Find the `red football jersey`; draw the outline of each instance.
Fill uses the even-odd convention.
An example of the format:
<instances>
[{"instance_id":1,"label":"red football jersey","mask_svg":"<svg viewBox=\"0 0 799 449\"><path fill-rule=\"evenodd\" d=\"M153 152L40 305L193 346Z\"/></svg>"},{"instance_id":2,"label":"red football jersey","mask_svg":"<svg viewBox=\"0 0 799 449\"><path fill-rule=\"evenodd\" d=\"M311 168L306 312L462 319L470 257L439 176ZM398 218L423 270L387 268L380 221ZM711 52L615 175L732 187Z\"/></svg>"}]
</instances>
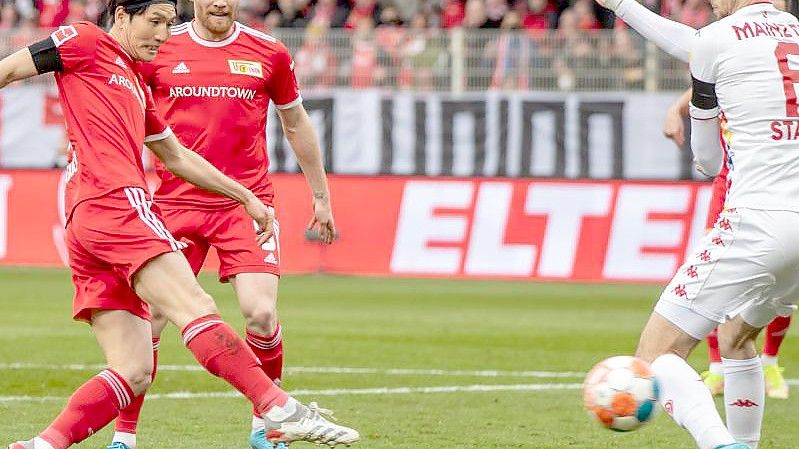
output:
<instances>
[{"instance_id":1,"label":"red football jersey","mask_svg":"<svg viewBox=\"0 0 799 449\"><path fill-rule=\"evenodd\" d=\"M66 192L66 216L68 222L75 206L85 200L100 197L112 191L125 187L139 187L147 189L142 162L142 150L145 139L157 140L169 135L169 130L165 122L156 113L152 97L137 72L134 61L112 37L93 24L79 21L71 26L62 27L51 35L61 59L63 70L55 73L61 103L66 121L70 145Z\"/></svg>"},{"instance_id":2,"label":"red football jersey","mask_svg":"<svg viewBox=\"0 0 799 449\"><path fill-rule=\"evenodd\" d=\"M204 157L224 173L250 189L265 203L271 205L274 194L271 181L268 176L268 156L266 146L266 117L270 99L280 109L294 107L302 102L293 68L293 62L286 47L273 37L235 22L231 37L219 42L207 41L198 36L189 22L173 28L171 38L163 45L154 61L141 64L140 70L146 82L152 89L157 109L165 118L181 143ZM191 208L225 208L236 204L232 200L200 189L169 173L157 160L155 168L162 181L155 194L157 202L164 207Z\"/></svg>"}]
</instances>

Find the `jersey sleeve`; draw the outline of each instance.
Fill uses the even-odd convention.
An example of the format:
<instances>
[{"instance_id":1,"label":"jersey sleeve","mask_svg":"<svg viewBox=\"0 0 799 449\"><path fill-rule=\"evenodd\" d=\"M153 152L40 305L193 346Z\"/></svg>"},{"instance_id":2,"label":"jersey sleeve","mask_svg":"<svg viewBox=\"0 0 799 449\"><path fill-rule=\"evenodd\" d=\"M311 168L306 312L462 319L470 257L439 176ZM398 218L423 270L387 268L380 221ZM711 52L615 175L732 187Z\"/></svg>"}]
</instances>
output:
<instances>
[{"instance_id":1,"label":"jersey sleeve","mask_svg":"<svg viewBox=\"0 0 799 449\"><path fill-rule=\"evenodd\" d=\"M57 49L61 64L61 71L67 73L79 70L93 63L95 56L97 46L98 34L101 30L95 26L87 23L76 23L73 25L63 26L51 34L50 38Z\"/></svg>"},{"instance_id":2,"label":"jersey sleeve","mask_svg":"<svg viewBox=\"0 0 799 449\"><path fill-rule=\"evenodd\" d=\"M267 90L270 97L278 109L288 109L302 103L302 99L299 92L299 88L294 71L294 62L286 48L281 45L281 49L273 57L273 65L274 71L271 77L268 81Z\"/></svg>"},{"instance_id":3,"label":"jersey sleeve","mask_svg":"<svg viewBox=\"0 0 799 449\"><path fill-rule=\"evenodd\" d=\"M703 120L715 118L719 115L718 101L716 96L715 87L717 76L717 69L719 57L719 49L718 40L713 31L713 25L697 32L690 58L690 70L693 82L693 92L690 107L690 114L692 118Z\"/></svg>"},{"instance_id":4,"label":"jersey sleeve","mask_svg":"<svg viewBox=\"0 0 799 449\"><path fill-rule=\"evenodd\" d=\"M149 87L145 87L146 110L145 111L145 143L158 141L169 137L173 132L161 115L157 112L152 94Z\"/></svg>"}]
</instances>

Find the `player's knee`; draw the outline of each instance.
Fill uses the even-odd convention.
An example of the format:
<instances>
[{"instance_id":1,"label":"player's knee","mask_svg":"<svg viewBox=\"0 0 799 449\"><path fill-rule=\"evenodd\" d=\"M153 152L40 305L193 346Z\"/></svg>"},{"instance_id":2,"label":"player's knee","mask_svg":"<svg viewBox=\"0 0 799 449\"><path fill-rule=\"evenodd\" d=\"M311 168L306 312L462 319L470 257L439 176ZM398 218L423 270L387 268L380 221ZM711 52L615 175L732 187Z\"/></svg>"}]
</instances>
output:
<instances>
[{"instance_id":1,"label":"player's knee","mask_svg":"<svg viewBox=\"0 0 799 449\"><path fill-rule=\"evenodd\" d=\"M211 314L218 314L217 308L213 298L198 285L191 293L190 303L193 311L197 316L203 316Z\"/></svg>"},{"instance_id":2,"label":"player's knee","mask_svg":"<svg viewBox=\"0 0 799 449\"><path fill-rule=\"evenodd\" d=\"M736 359L748 359L757 356L756 341L757 333L748 332L736 326L726 328L722 326L719 330L718 335L719 350L722 357Z\"/></svg>"},{"instance_id":3,"label":"player's knee","mask_svg":"<svg viewBox=\"0 0 799 449\"><path fill-rule=\"evenodd\" d=\"M243 310L243 314L245 319L247 329L262 335L270 335L274 333L277 327L277 312L274 304L269 303L267 304L262 304L248 310Z\"/></svg>"},{"instance_id":4,"label":"player's knee","mask_svg":"<svg viewBox=\"0 0 799 449\"><path fill-rule=\"evenodd\" d=\"M134 394L135 397L145 392L150 386L153 380L153 367L148 364L142 364L140 365L133 365L126 367L116 369L117 372L125 378Z\"/></svg>"}]
</instances>

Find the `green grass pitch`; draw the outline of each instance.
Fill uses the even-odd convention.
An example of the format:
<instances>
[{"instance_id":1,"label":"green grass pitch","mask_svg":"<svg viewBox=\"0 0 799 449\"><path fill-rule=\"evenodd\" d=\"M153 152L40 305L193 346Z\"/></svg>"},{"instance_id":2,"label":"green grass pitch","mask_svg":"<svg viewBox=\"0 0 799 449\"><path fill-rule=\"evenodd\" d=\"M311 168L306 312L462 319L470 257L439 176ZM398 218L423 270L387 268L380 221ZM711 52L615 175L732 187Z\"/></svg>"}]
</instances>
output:
<instances>
[{"instance_id":1,"label":"green grass pitch","mask_svg":"<svg viewBox=\"0 0 799 449\"><path fill-rule=\"evenodd\" d=\"M284 386L305 401L314 400L335 411L339 420L361 430L363 449L563 448L586 449L693 448L691 440L662 413L653 424L631 434L618 434L599 428L581 408L580 374L605 356L632 353L642 326L660 289L656 286L578 285L434 280L408 280L313 276L286 276L281 283L280 309L285 331L287 371ZM73 389L97 371L103 359L87 325L70 321L71 285L66 270L0 269L0 445L34 435L51 421ZM139 434L139 449L247 448L250 411L245 399L230 395L226 384L195 368L197 364L181 344L175 329L171 327L162 340L160 358L163 367L151 392L158 397L146 402ZM798 436L796 421L799 390L788 401L768 400L762 449L795 447ZM225 318L241 330L242 322L229 286L218 284L212 276L202 276L202 282L215 297ZM794 329L786 340L781 358L788 378L799 377L799 348ZM78 447L103 448L110 438L110 429L105 429ZM702 347L690 360L695 367L704 369L706 353ZM560 373L560 377L546 377L537 372Z\"/></svg>"}]
</instances>

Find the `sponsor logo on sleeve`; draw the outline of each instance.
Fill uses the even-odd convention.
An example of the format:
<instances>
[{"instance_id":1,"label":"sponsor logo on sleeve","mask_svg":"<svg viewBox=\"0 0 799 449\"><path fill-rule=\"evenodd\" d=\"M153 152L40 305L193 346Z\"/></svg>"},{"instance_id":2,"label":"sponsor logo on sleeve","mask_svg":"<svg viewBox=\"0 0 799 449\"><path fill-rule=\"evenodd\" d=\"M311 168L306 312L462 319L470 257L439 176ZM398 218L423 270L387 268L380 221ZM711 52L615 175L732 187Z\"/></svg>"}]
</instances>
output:
<instances>
[{"instance_id":1,"label":"sponsor logo on sleeve","mask_svg":"<svg viewBox=\"0 0 799 449\"><path fill-rule=\"evenodd\" d=\"M51 36L57 48L64 43L78 35L78 33L74 26L63 26L51 34Z\"/></svg>"},{"instance_id":2,"label":"sponsor logo on sleeve","mask_svg":"<svg viewBox=\"0 0 799 449\"><path fill-rule=\"evenodd\" d=\"M263 78L263 71L261 63L252 61L238 60L228 60L230 71L230 73L235 74L257 77L258 78Z\"/></svg>"}]
</instances>

